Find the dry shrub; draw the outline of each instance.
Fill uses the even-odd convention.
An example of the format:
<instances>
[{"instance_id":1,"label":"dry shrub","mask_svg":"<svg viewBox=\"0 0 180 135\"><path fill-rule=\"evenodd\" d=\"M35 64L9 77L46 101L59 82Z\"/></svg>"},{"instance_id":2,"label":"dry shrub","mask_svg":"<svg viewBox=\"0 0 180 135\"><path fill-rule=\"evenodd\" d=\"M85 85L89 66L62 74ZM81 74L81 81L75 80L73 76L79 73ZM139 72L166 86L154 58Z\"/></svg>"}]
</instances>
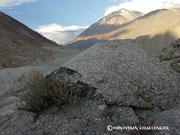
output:
<instances>
[{"instance_id":1,"label":"dry shrub","mask_svg":"<svg viewBox=\"0 0 180 135\"><path fill-rule=\"evenodd\" d=\"M68 88L63 84L58 82L55 80L51 78L44 77L38 72L34 72L29 78L28 85L29 91L25 94L24 95L22 99L25 103L24 109L30 111L37 112L42 110L46 108L50 105L52 104L56 104L60 106L63 104L71 101L71 102L75 100L75 97L71 97L73 96L71 94L66 92Z\"/></svg>"}]
</instances>

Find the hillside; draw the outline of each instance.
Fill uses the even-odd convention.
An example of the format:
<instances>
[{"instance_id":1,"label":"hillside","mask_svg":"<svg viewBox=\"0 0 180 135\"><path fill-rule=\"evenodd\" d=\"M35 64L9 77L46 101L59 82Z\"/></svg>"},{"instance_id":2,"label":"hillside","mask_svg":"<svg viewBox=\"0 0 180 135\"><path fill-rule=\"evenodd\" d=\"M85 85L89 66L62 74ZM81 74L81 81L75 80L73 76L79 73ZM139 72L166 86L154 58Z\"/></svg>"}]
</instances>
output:
<instances>
[{"instance_id":1,"label":"hillside","mask_svg":"<svg viewBox=\"0 0 180 135\"><path fill-rule=\"evenodd\" d=\"M50 59L51 56L57 53L59 53L63 54L63 52L69 49L59 45L54 42L49 40L38 33L32 30L17 20L16 20L9 16L1 12L0 13L0 63L0 68L15 67L30 65L33 63L38 63L45 62Z\"/></svg>"},{"instance_id":2,"label":"hillside","mask_svg":"<svg viewBox=\"0 0 180 135\"><path fill-rule=\"evenodd\" d=\"M108 33L117 29L122 26L122 25L132 21L137 18L143 15L143 13L136 11L130 11L125 9L121 9L108 15L99 20L95 23L93 24L81 34L73 41L66 43L65 45L69 47L80 48L87 48L98 42L103 41L109 40L105 38L98 38L99 35L104 35L102 34Z\"/></svg>"}]
</instances>

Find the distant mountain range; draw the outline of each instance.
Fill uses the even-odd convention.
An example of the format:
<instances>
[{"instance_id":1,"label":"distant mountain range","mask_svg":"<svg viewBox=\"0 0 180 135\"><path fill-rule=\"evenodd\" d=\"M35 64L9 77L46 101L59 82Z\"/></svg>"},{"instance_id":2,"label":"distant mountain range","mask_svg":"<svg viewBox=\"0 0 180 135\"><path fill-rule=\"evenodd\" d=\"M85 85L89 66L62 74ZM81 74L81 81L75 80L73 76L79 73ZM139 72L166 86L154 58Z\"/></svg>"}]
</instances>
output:
<instances>
[{"instance_id":1,"label":"distant mountain range","mask_svg":"<svg viewBox=\"0 0 180 135\"><path fill-rule=\"evenodd\" d=\"M122 25L132 21L137 18L145 14L142 13L137 11L130 11L125 9L121 9L117 11L110 14L99 20L95 23L93 24L81 34L74 40L63 45L69 46L67 47L82 48L87 48L100 41L105 41L109 39L105 38L102 38L101 35L107 34L117 29L122 26Z\"/></svg>"},{"instance_id":2,"label":"distant mountain range","mask_svg":"<svg viewBox=\"0 0 180 135\"><path fill-rule=\"evenodd\" d=\"M38 33L32 30L20 22L5 14L1 12L0 13L0 68L12 67L16 67L26 65L32 63L30 62L43 61L51 55L52 55L52 51L48 49L47 48L47 47L62 48L62 46L60 46L54 42L49 40Z\"/></svg>"},{"instance_id":3,"label":"distant mountain range","mask_svg":"<svg viewBox=\"0 0 180 135\"><path fill-rule=\"evenodd\" d=\"M135 19L145 14L142 13L137 11L130 11L125 9L121 9L117 11L110 14L99 20L95 23L92 25L81 34L80 33L79 37L85 37L89 36L102 34L110 32L117 29L118 27Z\"/></svg>"},{"instance_id":4,"label":"distant mountain range","mask_svg":"<svg viewBox=\"0 0 180 135\"><path fill-rule=\"evenodd\" d=\"M131 11L124 9L122 9L110 14L96 22L96 23L92 25L74 40L65 44L66 46L71 47L83 48L87 48L91 46L95 43L101 41L120 39L129 39L134 41L134 42L142 44L152 51L152 52L157 54L158 53L166 46L167 46L178 38L180 37L180 9L176 8L178 9L167 9L157 10L144 15L142 13L135 11Z\"/></svg>"}]
</instances>

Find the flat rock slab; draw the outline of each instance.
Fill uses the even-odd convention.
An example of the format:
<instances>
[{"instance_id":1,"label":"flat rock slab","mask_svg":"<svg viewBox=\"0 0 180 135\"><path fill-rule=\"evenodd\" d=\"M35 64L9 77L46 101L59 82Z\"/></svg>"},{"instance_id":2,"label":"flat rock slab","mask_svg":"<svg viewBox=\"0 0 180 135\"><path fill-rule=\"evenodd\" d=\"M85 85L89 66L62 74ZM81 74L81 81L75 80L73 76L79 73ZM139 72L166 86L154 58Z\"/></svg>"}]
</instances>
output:
<instances>
[{"instance_id":1,"label":"flat rock slab","mask_svg":"<svg viewBox=\"0 0 180 135\"><path fill-rule=\"evenodd\" d=\"M130 43L126 41L113 41L109 42L105 42L99 43L86 50L78 55L74 58L62 65L68 68L77 71L81 75L80 80L85 83L90 84L97 88L96 94L103 96L106 103L111 104L116 104L124 106L129 106L137 108L146 108L150 109L156 107L162 109L167 109L179 104L180 90L179 83L180 85L180 77L175 71L168 69L164 67L158 62L147 52L139 45Z\"/></svg>"}]
</instances>

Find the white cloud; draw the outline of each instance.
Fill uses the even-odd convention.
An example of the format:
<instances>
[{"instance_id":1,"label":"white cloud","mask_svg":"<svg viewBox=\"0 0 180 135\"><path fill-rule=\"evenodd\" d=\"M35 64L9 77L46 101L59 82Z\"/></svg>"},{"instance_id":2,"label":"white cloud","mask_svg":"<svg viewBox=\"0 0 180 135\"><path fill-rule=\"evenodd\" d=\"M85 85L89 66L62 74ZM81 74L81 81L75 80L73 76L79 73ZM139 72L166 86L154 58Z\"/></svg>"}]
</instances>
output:
<instances>
[{"instance_id":1,"label":"white cloud","mask_svg":"<svg viewBox=\"0 0 180 135\"><path fill-rule=\"evenodd\" d=\"M35 0L0 0L0 8L3 8L16 6L20 5L24 3L33 2L37 1Z\"/></svg>"},{"instance_id":2,"label":"white cloud","mask_svg":"<svg viewBox=\"0 0 180 135\"><path fill-rule=\"evenodd\" d=\"M105 15L107 15L119 9L124 8L126 9L139 11L144 13L148 13L148 12L158 9L169 8L176 7L180 6L180 0L129 0L125 2L124 2L117 6L112 6L105 9Z\"/></svg>"},{"instance_id":3,"label":"white cloud","mask_svg":"<svg viewBox=\"0 0 180 135\"><path fill-rule=\"evenodd\" d=\"M38 32L49 39L50 39L60 44L61 44L65 43L74 39L84 31L88 26L78 26L74 25L70 26L63 26L55 23L53 24L45 25L41 26L37 29L35 30Z\"/></svg>"}]
</instances>

